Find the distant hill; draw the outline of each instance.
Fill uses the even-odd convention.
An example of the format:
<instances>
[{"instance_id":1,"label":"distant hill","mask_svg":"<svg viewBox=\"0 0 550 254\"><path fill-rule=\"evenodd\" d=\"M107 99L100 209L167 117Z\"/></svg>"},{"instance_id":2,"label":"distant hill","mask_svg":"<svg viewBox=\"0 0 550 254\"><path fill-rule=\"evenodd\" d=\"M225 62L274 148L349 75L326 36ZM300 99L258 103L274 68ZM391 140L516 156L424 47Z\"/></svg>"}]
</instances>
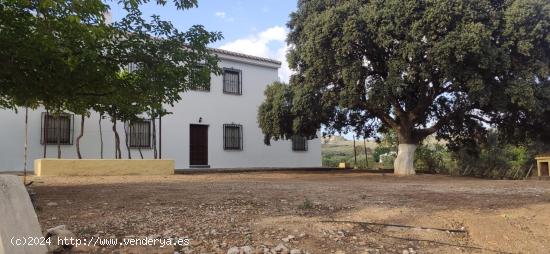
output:
<instances>
[{"instance_id":1,"label":"distant hill","mask_svg":"<svg viewBox=\"0 0 550 254\"><path fill-rule=\"evenodd\" d=\"M344 141L348 141L347 140L346 138L342 136L338 136L334 135L335 136L330 136L322 137L321 139L321 143L324 144L330 144Z\"/></svg>"},{"instance_id":2,"label":"distant hill","mask_svg":"<svg viewBox=\"0 0 550 254\"><path fill-rule=\"evenodd\" d=\"M352 163L354 160L353 144L353 140L348 140L344 137L340 136L329 136L321 138L322 148L323 166L336 166L340 162L347 162ZM358 162L358 164L364 164L365 159L364 150L364 143L362 139L360 140L356 140L356 147ZM367 152L369 156L369 161L372 160L372 152L377 147L377 143L373 141L366 141ZM369 166L374 165L370 161Z\"/></svg>"}]
</instances>

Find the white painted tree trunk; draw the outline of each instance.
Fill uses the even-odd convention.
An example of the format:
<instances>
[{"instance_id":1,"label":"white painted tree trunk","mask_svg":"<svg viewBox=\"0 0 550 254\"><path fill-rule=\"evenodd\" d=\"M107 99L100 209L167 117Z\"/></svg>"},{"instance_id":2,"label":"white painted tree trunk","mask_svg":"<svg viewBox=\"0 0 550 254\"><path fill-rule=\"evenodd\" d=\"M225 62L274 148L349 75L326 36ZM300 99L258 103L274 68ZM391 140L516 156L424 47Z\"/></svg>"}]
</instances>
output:
<instances>
[{"instance_id":1,"label":"white painted tree trunk","mask_svg":"<svg viewBox=\"0 0 550 254\"><path fill-rule=\"evenodd\" d=\"M414 162L414 157L417 146L416 144L399 144L398 149L398 153L396 158L394 162L394 175L415 175Z\"/></svg>"}]
</instances>

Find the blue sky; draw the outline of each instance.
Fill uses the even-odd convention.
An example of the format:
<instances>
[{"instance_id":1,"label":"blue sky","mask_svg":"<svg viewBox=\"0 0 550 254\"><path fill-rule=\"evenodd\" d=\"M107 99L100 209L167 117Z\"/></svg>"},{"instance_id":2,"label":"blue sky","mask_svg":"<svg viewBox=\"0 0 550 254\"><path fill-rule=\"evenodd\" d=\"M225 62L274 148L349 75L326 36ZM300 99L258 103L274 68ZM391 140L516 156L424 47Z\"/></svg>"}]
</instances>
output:
<instances>
[{"instance_id":1,"label":"blue sky","mask_svg":"<svg viewBox=\"0 0 550 254\"><path fill-rule=\"evenodd\" d=\"M146 17L155 14L159 15L165 20L171 21L178 29L185 30L195 24L200 24L205 26L207 30L222 32L224 39L209 46L235 51L242 53L275 59L282 61L283 65L279 72L280 79L287 82L290 72L286 63L286 45L285 40L287 31L286 24L288 22L290 13L296 9L296 0L198 0L199 7L184 11L178 10L171 5L161 6L151 3L145 5L140 8ZM114 21L125 15L123 10L118 6L111 5L111 10Z\"/></svg>"}]
</instances>

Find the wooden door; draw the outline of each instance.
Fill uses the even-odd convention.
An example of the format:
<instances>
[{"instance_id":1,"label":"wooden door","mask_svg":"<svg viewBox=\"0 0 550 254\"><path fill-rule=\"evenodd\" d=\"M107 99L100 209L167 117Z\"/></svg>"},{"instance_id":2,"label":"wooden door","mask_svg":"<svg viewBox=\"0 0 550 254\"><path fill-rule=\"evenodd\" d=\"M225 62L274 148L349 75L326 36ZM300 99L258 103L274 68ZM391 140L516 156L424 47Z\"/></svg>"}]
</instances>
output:
<instances>
[{"instance_id":1,"label":"wooden door","mask_svg":"<svg viewBox=\"0 0 550 254\"><path fill-rule=\"evenodd\" d=\"M190 166L208 166L208 125L190 125Z\"/></svg>"}]
</instances>

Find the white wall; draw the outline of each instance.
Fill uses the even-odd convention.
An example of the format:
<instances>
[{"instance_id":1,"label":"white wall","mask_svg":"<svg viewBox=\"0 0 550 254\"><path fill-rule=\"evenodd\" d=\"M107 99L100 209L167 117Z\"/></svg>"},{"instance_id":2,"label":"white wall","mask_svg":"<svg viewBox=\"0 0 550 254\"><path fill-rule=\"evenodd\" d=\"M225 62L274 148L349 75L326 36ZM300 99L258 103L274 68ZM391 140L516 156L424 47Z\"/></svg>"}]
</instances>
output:
<instances>
[{"instance_id":1,"label":"white wall","mask_svg":"<svg viewBox=\"0 0 550 254\"><path fill-rule=\"evenodd\" d=\"M257 110L264 98L263 93L267 85L278 79L277 65L228 56L221 56L220 66L242 70L242 95L223 94L222 76L212 76L210 92L189 91L183 95L183 100L172 108L167 109L174 113L162 118L162 159L175 159L177 169L189 168L189 124L199 124L199 118L203 118L201 124L209 125L208 135L209 163L212 168L283 167L321 167L321 147L319 139L308 140L308 151L292 151L291 141L275 141L269 146L263 145L263 136L256 120ZM24 109L19 109L17 115L14 111L0 110L0 171L19 171L23 169L24 155ZM86 121L84 136L81 141L81 151L84 158L99 158L100 151L98 114L94 113ZM28 168L32 169L34 159L43 158L43 147L40 143L41 114L45 110L39 109L29 112L29 153ZM241 124L243 128L243 151L228 151L223 149L223 124ZM103 119L102 124L104 147L104 158L114 158L114 136L110 119ZM62 158L76 158L75 144L62 147ZM123 124L119 122L118 126L123 157L127 159L127 151L125 147ZM80 116L74 116L74 141L80 132ZM57 145L48 145L47 157L57 158ZM153 158L152 149L142 149L145 158ZM132 159L139 159L139 154L137 149L131 149Z\"/></svg>"}]
</instances>

